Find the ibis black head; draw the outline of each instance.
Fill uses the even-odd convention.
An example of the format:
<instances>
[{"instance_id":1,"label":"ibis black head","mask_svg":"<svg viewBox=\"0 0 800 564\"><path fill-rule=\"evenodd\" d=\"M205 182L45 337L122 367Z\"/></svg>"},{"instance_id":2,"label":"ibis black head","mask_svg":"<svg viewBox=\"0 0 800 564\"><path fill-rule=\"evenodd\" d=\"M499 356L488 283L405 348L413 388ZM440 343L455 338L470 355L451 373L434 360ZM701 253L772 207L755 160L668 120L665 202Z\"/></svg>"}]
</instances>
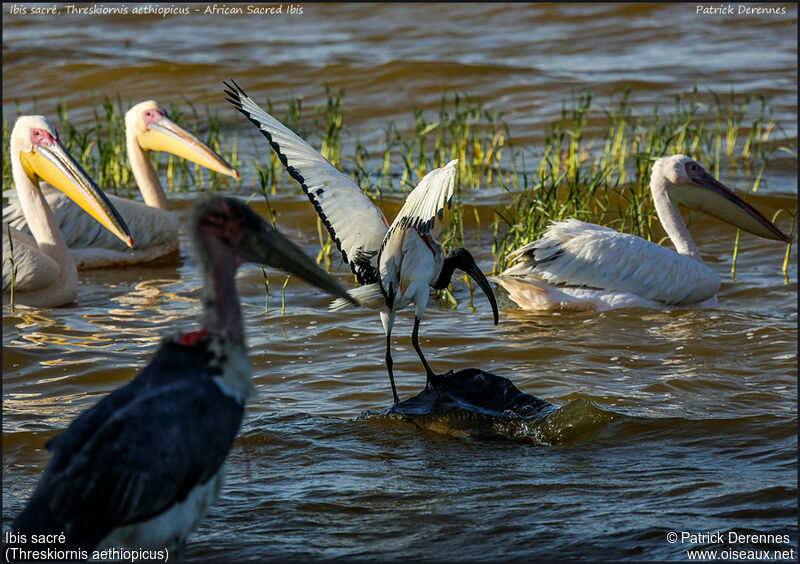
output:
<instances>
[{"instance_id":1,"label":"ibis black head","mask_svg":"<svg viewBox=\"0 0 800 564\"><path fill-rule=\"evenodd\" d=\"M488 281L476 263L470 252L463 248L457 248L450 251L445 258L439 278L433 285L434 289L440 290L445 288L450 284L454 270L457 268L468 274L478 285L487 297L491 306L493 314L494 324L497 325L499 321L499 316L497 304L494 294Z\"/></svg>"},{"instance_id":2,"label":"ibis black head","mask_svg":"<svg viewBox=\"0 0 800 564\"><path fill-rule=\"evenodd\" d=\"M244 203L234 198L216 196L207 199L195 207L193 224L196 246L208 269L214 271L229 269L235 270L241 263L250 262L265 264L297 276L336 297L345 299L353 303L346 291L338 282L320 268L295 245Z\"/></svg>"}]
</instances>

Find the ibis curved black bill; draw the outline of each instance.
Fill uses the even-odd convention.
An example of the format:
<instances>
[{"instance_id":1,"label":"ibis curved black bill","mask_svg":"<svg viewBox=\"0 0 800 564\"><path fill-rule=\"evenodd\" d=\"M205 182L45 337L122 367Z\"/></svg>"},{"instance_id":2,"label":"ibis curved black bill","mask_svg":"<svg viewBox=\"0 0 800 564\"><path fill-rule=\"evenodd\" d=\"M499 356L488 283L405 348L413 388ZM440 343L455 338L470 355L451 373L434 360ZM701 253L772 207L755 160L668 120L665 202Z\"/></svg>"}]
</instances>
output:
<instances>
[{"instance_id":1,"label":"ibis curved black bill","mask_svg":"<svg viewBox=\"0 0 800 564\"><path fill-rule=\"evenodd\" d=\"M495 296L489 282L483 273L473 260L472 264L467 266L463 269L479 286L486 296L492 309L494 325L497 325L499 321L499 317L498 308Z\"/></svg>"},{"instance_id":2,"label":"ibis curved black bill","mask_svg":"<svg viewBox=\"0 0 800 564\"><path fill-rule=\"evenodd\" d=\"M447 256L445 257L439 277L433 285L433 289L441 290L445 288L450 284L454 270L457 268L468 274L478 285L484 293L489 301L492 309L493 314L494 324L497 325L499 321L499 315L496 300L490 284L470 253L465 248L456 248L449 252Z\"/></svg>"}]
</instances>

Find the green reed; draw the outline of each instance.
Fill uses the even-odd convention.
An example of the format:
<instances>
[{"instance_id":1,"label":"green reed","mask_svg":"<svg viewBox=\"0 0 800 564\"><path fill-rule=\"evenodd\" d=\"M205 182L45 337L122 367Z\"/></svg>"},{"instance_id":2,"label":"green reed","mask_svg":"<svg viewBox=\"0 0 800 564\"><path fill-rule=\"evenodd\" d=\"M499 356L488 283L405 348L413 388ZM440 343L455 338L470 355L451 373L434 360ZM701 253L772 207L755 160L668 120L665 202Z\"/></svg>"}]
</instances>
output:
<instances>
[{"instance_id":1,"label":"green reed","mask_svg":"<svg viewBox=\"0 0 800 564\"><path fill-rule=\"evenodd\" d=\"M271 99L258 102L347 174L374 200L381 204L386 193L410 191L427 172L458 158L455 201L443 225L442 243L447 247L463 243L463 198L470 191L486 188L503 188L508 196L496 207L492 225L495 272L504 269L507 252L542 235L549 222L570 217L610 226L660 243L663 239L649 192L649 175L653 160L674 153L686 153L708 166L712 174L753 178L752 192L756 192L775 148L773 134L781 129L773 119L770 102L762 96L738 96L732 89L724 95L694 87L675 96L672 104L643 115L635 112L630 88L606 100L600 110L591 90L578 91L562 103L561 113L545 128L543 144L523 150L513 144L504 115L465 94L442 94L438 110L413 109L406 124L386 123L379 146L367 146L346 130L345 91L324 85L324 101L309 110L298 97L286 99L283 112L276 113ZM123 102L118 94L114 100L106 95L94 110L95 122L79 130L71 125L66 104L60 103L57 110L66 146L101 185L130 196L133 183L125 149ZM265 198L290 184L274 151L265 150L262 137L253 131L250 136L258 163L241 163L238 136L226 133L217 108L204 107L201 112L186 99L169 104L171 118L191 131L241 171L243 188L260 186ZM178 157L153 154L153 165L164 169L168 191L212 191L237 189L231 178L211 173ZM318 220L319 262L330 268L333 241ZM12 184L9 158L3 158L3 186ZM7 157L10 128L3 115L4 152ZM734 270L739 239L734 242Z\"/></svg>"},{"instance_id":2,"label":"green reed","mask_svg":"<svg viewBox=\"0 0 800 564\"><path fill-rule=\"evenodd\" d=\"M276 227L277 212L272 206L269 198L270 188L271 172L257 163L256 168L258 175L262 194L266 204L268 213L268 217L272 226ZM265 267L262 266L261 268L265 290L265 308L264 312L265 316L268 314L269 294L269 279ZM255 194L254 194L247 200L248 205Z\"/></svg>"},{"instance_id":3,"label":"green reed","mask_svg":"<svg viewBox=\"0 0 800 564\"><path fill-rule=\"evenodd\" d=\"M11 227L9 224L7 227L7 233L9 244L9 256L3 258L3 262L4 268L7 261L9 263L10 273L9 297L10 312L13 314L15 310L14 299L14 295L16 283L17 267L15 260L15 255Z\"/></svg>"}]
</instances>

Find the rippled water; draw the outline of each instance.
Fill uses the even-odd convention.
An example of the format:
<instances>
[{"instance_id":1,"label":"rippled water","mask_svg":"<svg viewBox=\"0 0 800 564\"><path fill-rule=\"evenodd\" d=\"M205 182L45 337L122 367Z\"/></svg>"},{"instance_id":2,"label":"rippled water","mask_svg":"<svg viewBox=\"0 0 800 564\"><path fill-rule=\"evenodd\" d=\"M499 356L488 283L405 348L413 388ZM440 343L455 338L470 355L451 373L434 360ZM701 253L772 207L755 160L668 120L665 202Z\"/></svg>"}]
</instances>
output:
<instances>
[{"instance_id":1,"label":"rippled water","mask_svg":"<svg viewBox=\"0 0 800 564\"><path fill-rule=\"evenodd\" d=\"M688 544L666 542L667 531L791 534L791 544L761 548L797 548L797 259L794 250L787 279L779 272L784 246L743 234L736 279L730 276L733 229L694 213L690 225L706 262L724 278L717 310L657 312L633 309L599 314L538 314L519 310L498 290L502 323L493 328L488 303L459 280L454 285L458 307L432 302L421 325L421 343L436 372L475 366L511 379L519 389L560 406L555 418L511 440L492 440L432 431L410 421L374 414L391 402L380 321L369 311L328 312L326 296L292 279L285 289L285 315L281 315L281 273L271 273L267 315L261 270L249 266L238 276L257 392L228 462L228 481L219 500L187 545L187 558L520 559L538 557L581 559L684 559ZM436 109L442 91L463 91L506 114L513 140L533 153L570 92L587 84L601 97L631 86L633 107L644 115L692 86L771 97L783 144L796 150L797 73L796 6L787 6L786 16L698 16L695 5L395 5L303 5L303 15L146 17L124 16L16 17L3 5L3 111L13 120L17 98L27 113L36 94L38 111L53 115L56 101L65 98L75 123L90 122L97 92L120 93L125 102L152 98L218 106L223 128L240 132L246 188L267 148L249 124L224 105L220 81L234 76L256 99L302 96L308 108L323 100L323 82L346 87L345 137L376 143L388 121L409 121L413 107ZM3 310L3 529L24 505L49 457L41 445L104 394L131 379L146 363L164 335L194 327L200 280L186 235L176 264L83 272L77 305L53 310ZM313 209L286 177L286 190L273 199L281 228L313 255L318 247ZM777 151L754 203L770 214L796 203L796 161ZM426 379L409 340L413 316L400 314L394 333L395 371L401 398L419 393ZM503 195L493 191L472 196L482 222L466 222L466 244L486 271L491 267L491 209ZM174 204L184 226L195 196L184 196ZM399 209L400 197L386 197L387 216ZM352 277L339 265L340 280L350 285Z\"/></svg>"}]
</instances>

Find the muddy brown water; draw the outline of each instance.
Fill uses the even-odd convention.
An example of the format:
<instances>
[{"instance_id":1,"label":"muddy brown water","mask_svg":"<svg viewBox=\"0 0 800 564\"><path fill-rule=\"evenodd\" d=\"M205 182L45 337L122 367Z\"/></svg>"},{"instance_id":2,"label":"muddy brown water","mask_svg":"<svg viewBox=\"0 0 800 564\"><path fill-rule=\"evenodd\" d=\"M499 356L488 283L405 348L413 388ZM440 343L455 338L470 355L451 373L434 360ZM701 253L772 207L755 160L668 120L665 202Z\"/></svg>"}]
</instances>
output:
<instances>
[{"instance_id":1,"label":"muddy brown water","mask_svg":"<svg viewBox=\"0 0 800 564\"><path fill-rule=\"evenodd\" d=\"M787 278L780 271L784 246L743 234L735 279L730 274L734 229L694 213L690 225L705 260L723 279L718 308L698 311L624 310L599 314L539 314L520 310L497 289L502 323L493 328L488 303L459 280L453 284L458 307L432 301L421 323L421 342L435 371L477 367L511 379L518 388L561 407L547 429L533 425L511 440L488 440L376 414L391 402L379 316L367 311L328 312L328 297L292 278L285 289L285 315L281 314L283 274L272 272L266 315L263 276L257 267L244 268L238 279L257 393L228 461L228 480L219 500L187 544L187 559L304 558L487 560L542 557L576 559L684 559L693 544L667 541L668 531L790 534L790 542L760 549L797 549L797 270L794 250ZM219 107L222 130L239 132L244 178L241 197L252 193L255 160L263 158L267 147L247 123L223 102L221 80L233 77L255 97L279 102L300 95L309 109L324 100L323 82L346 87L345 142L378 143L389 120L408 128L414 106L436 111L442 91L465 92L506 115L514 142L533 154L570 92L588 85L599 99L631 86L634 111L646 114L692 86L770 97L781 131L775 135L796 151L797 72L796 5L785 5L786 14L697 15L695 5L484 5L430 4L300 5L303 13L274 16L202 15L206 5L192 4L187 16L73 15L13 15L3 6L3 109L8 120L16 118L15 100L54 117L57 100L66 99L75 125L91 123L98 92L120 93L124 101L181 99ZM77 305L52 310L3 310L3 529L21 509L49 458L42 444L109 391L127 382L145 365L164 335L196 326L200 280L185 232L178 263L83 272ZM273 201L281 229L314 255L319 248L312 208L287 176ZM795 210L797 162L776 150L753 202L770 215L780 208ZM505 195L498 189L466 194L482 221L466 214L466 244L486 271L491 269L492 209ZM399 392L405 399L420 391L426 379L409 341L412 313L397 317L393 349ZM172 198L183 226L197 194ZM388 194L383 207L391 216L402 197ZM353 280L340 263L333 268L345 285ZM746 190L753 178L733 178L732 187ZM710 548L743 550L754 546L723 543ZM252 205L267 211L259 195Z\"/></svg>"}]
</instances>

